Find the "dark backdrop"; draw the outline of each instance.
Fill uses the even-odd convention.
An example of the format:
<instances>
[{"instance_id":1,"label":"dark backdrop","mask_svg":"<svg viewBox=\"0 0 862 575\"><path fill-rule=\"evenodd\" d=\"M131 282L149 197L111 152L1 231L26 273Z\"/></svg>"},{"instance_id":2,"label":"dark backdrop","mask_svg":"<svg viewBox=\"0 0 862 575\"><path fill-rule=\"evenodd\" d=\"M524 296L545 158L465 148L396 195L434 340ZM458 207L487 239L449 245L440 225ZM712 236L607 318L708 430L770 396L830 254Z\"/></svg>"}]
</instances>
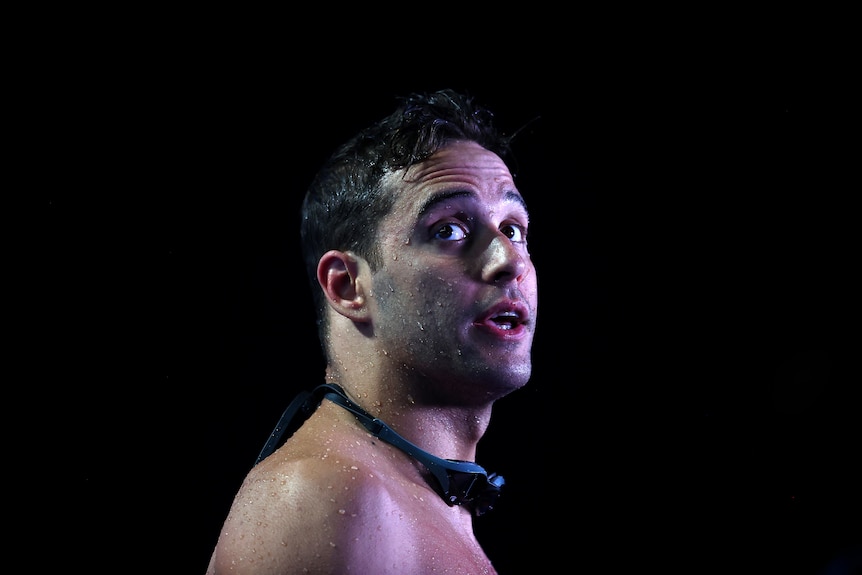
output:
<instances>
[{"instance_id":1,"label":"dark backdrop","mask_svg":"<svg viewBox=\"0 0 862 575\"><path fill-rule=\"evenodd\" d=\"M233 496L275 421L296 392L322 382L322 363L297 239L300 199L316 168L336 144L391 109L398 95L448 86L469 91L495 111L502 125L517 131L518 182L532 210L531 249L540 279L540 318L531 384L499 403L477 460L508 479L500 507L476 521L476 531L500 572L582 570L622 573L652 567L664 572L825 573L830 562L859 547L858 408L850 394L858 384L855 274L858 215L850 206L859 189L850 120L858 105L849 94L850 82L828 55L779 47L740 58L721 52L594 45L592 53L502 57L470 47L471 60L431 52L406 66L363 52L309 61L298 48L285 60L248 32L238 44L191 46L153 60L144 48L113 68L58 59L56 84L72 94L67 105L45 112L59 132L54 145L67 153L52 169L65 184L41 193L35 244L45 279L37 290L51 352L47 378L67 382L52 400L52 419L62 431L64 476L56 509L80 558L101 563L105 541L129 554L202 574Z\"/></svg>"}]
</instances>

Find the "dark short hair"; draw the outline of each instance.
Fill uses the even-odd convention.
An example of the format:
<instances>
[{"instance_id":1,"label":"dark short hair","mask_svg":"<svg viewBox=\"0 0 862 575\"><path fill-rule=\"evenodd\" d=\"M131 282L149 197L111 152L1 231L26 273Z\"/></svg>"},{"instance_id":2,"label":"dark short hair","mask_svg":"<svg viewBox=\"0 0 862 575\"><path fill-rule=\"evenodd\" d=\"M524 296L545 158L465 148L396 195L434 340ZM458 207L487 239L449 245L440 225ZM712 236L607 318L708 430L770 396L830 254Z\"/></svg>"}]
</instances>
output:
<instances>
[{"instance_id":1,"label":"dark short hair","mask_svg":"<svg viewBox=\"0 0 862 575\"><path fill-rule=\"evenodd\" d=\"M322 255L332 249L353 252L367 260L373 269L380 265L377 243L378 223L391 211L398 189L387 189L380 183L388 173L409 167L424 160L452 141L473 141L509 162L511 137L497 130L492 112L476 104L472 96L447 89L430 93L415 93L400 99L395 111L361 131L337 149L316 174L305 196L301 211L301 228L302 250L314 300L321 343L325 341L326 330L325 297L317 282L317 265Z\"/></svg>"}]
</instances>

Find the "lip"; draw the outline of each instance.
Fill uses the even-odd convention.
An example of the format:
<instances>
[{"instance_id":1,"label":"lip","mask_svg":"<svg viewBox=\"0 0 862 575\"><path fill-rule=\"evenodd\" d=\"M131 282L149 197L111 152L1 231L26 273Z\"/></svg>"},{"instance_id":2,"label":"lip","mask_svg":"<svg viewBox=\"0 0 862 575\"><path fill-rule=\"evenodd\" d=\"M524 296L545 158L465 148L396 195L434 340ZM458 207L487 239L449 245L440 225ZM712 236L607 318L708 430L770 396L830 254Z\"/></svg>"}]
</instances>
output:
<instances>
[{"instance_id":1,"label":"lip","mask_svg":"<svg viewBox=\"0 0 862 575\"><path fill-rule=\"evenodd\" d=\"M494 305L473 322L475 327L496 337L508 340L522 339L529 333L529 308L523 301L515 300L504 300Z\"/></svg>"}]
</instances>

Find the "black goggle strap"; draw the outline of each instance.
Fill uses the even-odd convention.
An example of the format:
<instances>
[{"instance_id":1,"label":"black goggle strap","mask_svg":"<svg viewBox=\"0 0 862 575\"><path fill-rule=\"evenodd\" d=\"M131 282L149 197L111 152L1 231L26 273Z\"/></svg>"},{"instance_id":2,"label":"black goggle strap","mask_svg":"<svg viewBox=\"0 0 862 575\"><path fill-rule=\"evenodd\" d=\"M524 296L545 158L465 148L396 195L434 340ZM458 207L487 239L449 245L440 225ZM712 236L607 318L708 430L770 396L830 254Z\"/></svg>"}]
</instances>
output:
<instances>
[{"instance_id":1,"label":"black goggle strap","mask_svg":"<svg viewBox=\"0 0 862 575\"><path fill-rule=\"evenodd\" d=\"M373 417L361 407L350 400L340 386L333 384L323 384L310 391L301 391L287 407L255 461L255 466L272 453L303 424L317 408L324 397L353 413L372 435L400 449L423 464L437 480L443 498L450 506L468 504L475 515L482 515L492 508L505 482L503 477L493 473L489 475L482 467L472 462L442 459L428 453L399 435L382 421Z\"/></svg>"},{"instance_id":2,"label":"black goggle strap","mask_svg":"<svg viewBox=\"0 0 862 575\"><path fill-rule=\"evenodd\" d=\"M480 515L491 509L504 483L503 477L495 474L488 475L484 468L472 462L438 458L408 441L398 434L382 421L373 417L361 407L350 400L339 386L332 384L325 384L319 387L325 387L330 390L324 397L352 412L372 435L400 449L423 464L437 480L444 500L451 506L467 503L472 505L474 514Z\"/></svg>"},{"instance_id":3,"label":"black goggle strap","mask_svg":"<svg viewBox=\"0 0 862 575\"><path fill-rule=\"evenodd\" d=\"M290 403L283 413L259 454L254 464L255 466L272 453L298 429L320 404L321 398L317 393L302 390Z\"/></svg>"}]
</instances>

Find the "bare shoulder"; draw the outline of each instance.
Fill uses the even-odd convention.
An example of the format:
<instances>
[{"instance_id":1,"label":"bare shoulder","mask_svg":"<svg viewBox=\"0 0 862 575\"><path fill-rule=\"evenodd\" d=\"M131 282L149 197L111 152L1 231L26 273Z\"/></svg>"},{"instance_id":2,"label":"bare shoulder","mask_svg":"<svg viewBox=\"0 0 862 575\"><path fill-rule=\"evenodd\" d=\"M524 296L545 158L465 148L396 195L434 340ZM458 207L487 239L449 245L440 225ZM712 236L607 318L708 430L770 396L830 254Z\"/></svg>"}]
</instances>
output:
<instances>
[{"instance_id":1,"label":"bare shoulder","mask_svg":"<svg viewBox=\"0 0 862 575\"><path fill-rule=\"evenodd\" d=\"M318 452L305 452L301 449L278 451L250 471L236 497L222 531L213 560L214 565L232 573L287 573L332 572L421 573L421 555L416 552L422 532L417 522L415 505L422 502L423 490L410 482L394 477L385 462L373 462L375 458L366 447L359 445L347 450L342 441Z\"/></svg>"}]
</instances>

